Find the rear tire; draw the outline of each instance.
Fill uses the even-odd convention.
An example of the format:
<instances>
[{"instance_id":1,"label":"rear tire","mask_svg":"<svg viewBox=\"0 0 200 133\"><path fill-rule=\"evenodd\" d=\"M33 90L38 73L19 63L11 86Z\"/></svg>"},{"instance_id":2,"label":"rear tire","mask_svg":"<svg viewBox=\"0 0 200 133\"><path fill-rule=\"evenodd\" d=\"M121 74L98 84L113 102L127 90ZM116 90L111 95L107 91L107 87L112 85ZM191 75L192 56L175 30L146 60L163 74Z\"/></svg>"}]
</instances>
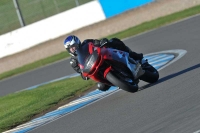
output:
<instances>
[{"instance_id":1,"label":"rear tire","mask_svg":"<svg viewBox=\"0 0 200 133\"><path fill-rule=\"evenodd\" d=\"M106 74L106 79L111 83L116 86L117 86L122 89L129 92L133 93L137 91L138 91L138 85L137 84L133 82L134 83L130 83L126 81L123 80L125 79L119 78L114 74L110 72L108 72L107 76Z\"/></svg>"},{"instance_id":2,"label":"rear tire","mask_svg":"<svg viewBox=\"0 0 200 133\"><path fill-rule=\"evenodd\" d=\"M139 79L149 83L153 83L157 82L159 78L159 74L157 70L152 66L151 66L149 63L147 68L143 68L144 71L145 69L145 72Z\"/></svg>"}]
</instances>

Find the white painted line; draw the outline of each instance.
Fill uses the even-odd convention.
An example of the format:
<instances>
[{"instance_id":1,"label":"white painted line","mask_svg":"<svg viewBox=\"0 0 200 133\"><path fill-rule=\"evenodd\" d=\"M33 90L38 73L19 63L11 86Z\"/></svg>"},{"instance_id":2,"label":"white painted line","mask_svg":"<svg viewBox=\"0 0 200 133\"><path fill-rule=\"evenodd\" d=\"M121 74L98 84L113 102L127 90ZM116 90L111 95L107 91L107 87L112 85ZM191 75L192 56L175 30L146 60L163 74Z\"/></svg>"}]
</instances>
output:
<instances>
[{"instance_id":1,"label":"white painted line","mask_svg":"<svg viewBox=\"0 0 200 133\"><path fill-rule=\"evenodd\" d=\"M174 50L170 50L158 52L152 53L146 55L144 56L148 56L154 54L168 53L170 54L174 53L178 55L177 57L176 57L171 61L162 67L157 70L159 71L170 65L178 60L186 54L188 52L185 50L180 49L176 49Z\"/></svg>"},{"instance_id":2,"label":"white painted line","mask_svg":"<svg viewBox=\"0 0 200 133\"><path fill-rule=\"evenodd\" d=\"M102 92L102 93L94 95L93 97L93 95L88 97L81 98L77 100L73 101L70 103L66 105L60 107L57 109L60 109L72 106L78 103L83 102L94 99L96 99L103 96L109 92Z\"/></svg>"},{"instance_id":3,"label":"white painted line","mask_svg":"<svg viewBox=\"0 0 200 133\"><path fill-rule=\"evenodd\" d=\"M171 60L170 61L176 56L172 55L169 55L171 56L167 56L163 58L159 58L156 60L150 60L148 61L152 63L150 64L158 63L164 60L169 60L167 61Z\"/></svg>"},{"instance_id":4,"label":"white painted line","mask_svg":"<svg viewBox=\"0 0 200 133\"><path fill-rule=\"evenodd\" d=\"M196 131L193 133L200 133L200 130Z\"/></svg>"}]
</instances>

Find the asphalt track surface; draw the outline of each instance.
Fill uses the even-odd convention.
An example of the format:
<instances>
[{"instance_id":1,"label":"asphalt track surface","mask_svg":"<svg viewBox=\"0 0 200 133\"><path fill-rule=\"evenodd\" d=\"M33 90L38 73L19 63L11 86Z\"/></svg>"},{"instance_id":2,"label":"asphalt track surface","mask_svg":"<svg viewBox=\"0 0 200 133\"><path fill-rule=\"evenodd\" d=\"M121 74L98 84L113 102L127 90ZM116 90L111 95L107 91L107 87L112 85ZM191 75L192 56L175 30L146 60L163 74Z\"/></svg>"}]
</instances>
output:
<instances>
[{"instance_id":1,"label":"asphalt track surface","mask_svg":"<svg viewBox=\"0 0 200 133\"><path fill-rule=\"evenodd\" d=\"M199 83L200 79L200 58L199 54L200 48L200 16L196 16L189 19L170 25L124 40L124 41L132 50L146 54L161 51L177 49L183 49L188 52L182 58L170 65L160 71L160 79L156 84L150 85L144 82L140 82L139 86L141 86L142 90L135 93L129 93L121 90L107 97L63 117L55 121L31 131L32 132L39 132L44 133L55 132L64 133L68 132L77 133L109 133L111 132L120 133L190 133L199 132L200 128L200 87ZM0 82L0 92L1 96L18 91L27 87L74 73L74 72L69 66L68 59L60 62L28 73L4 80Z\"/></svg>"}]
</instances>

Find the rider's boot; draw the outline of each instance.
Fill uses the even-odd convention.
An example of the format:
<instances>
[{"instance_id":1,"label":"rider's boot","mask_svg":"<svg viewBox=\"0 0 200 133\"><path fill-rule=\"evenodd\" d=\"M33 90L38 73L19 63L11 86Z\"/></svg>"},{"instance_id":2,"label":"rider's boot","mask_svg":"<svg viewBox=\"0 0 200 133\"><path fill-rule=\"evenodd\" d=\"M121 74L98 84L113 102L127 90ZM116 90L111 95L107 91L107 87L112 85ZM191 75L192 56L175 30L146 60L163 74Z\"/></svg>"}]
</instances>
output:
<instances>
[{"instance_id":1,"label":"rider's boot","mask_svg":"<svg viewBox=\"0 0 200 133\"><path fill-rule=\"evenodd\" d=\"M128 47L126 45L126 48L129 53L129 57L133 58L135 60L142 60L143 58L143 54L142 53L138 54L139 53L134 52Z\"/></svg>"},{"instance_id":2,"label":"rider's boot","mask_svg":"<svg viewBox=\"0 0 200 133\"><path fill-rule=\"evenodd\" d=\"M129 52L129 56L135 60L137 60L141 61L143 58L143 54L141 53L139 54L135 52L131 51Z\"/></svg>"},{"instance_id":3,"label":"rider's boot","mask_svg":"<svg viewBox=\"0 0 200 133\"><path fill-rule=\"evenodd\" d=\"M142 68L144 68L148 66L148 60L143 58L144 59L140 60L140 65L141 63Z\"/></svg>"},{"instance_id":4,"label":"rider's boot","mask_svg":"<svg viewBox=\"0 0 200 133\"><path fill-rule=\"evenodd\" d=\"M135 60L139 60L140 64L143 66L149 65L148 64L148 60L146 58L145 60L142 53L138 54L139 53L133 52L130 48L129 50L129 57L133 58ZM127 46L127 48L128 48L128 47Z\"/></svg>"}]
</instances>

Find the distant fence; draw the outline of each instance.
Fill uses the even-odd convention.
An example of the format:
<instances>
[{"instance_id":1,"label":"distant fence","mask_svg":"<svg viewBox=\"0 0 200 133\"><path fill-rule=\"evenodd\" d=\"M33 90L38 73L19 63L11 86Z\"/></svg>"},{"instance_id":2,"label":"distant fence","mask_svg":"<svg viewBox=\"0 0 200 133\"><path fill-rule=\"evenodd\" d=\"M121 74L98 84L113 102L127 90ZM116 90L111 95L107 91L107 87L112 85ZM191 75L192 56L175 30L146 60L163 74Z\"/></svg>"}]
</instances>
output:
<instances>
[{"instance_id":1,"label":"distant fence","mask_svg":"<svg viewBox=\"0 0 200 133\"><path fill-rule=\"evenodd\" d=\"M24 25L28 25L35 22L49 17L62 12L84 4L89 2L93 0L0 0L0 35L13 30L17 29L21 27L19 19L16 11L17 11L14 4L16 1L18 4L19 9L21 12L21 16L24 21Z\"/></svg>"},{"instance_id":2,"label":"distant fence","mask_svg":"<svg viewBox=\"0 0 200 133\"><path fill-rule=\"evenodd\" d=\"M59 14L42 20L26 26L0 36L0 58L19 52L49 40L54 39L67 33L69 33L73 31L83 27L106 19L101 7L101 6L97 1L93 1L88 3L61 13Z\"/></svg>"},{"instance_id":3,"label":"distant fence","mask_svg":"<svg viewBox=\"0 0 200 133\"><path fill-rule=\"evenodd\" d=\"M31 24L0 36L0 58L19 52L39 44L46 41L53 39L71 32L78 29L104 20L108 18L124 12L132 8L137 8L135 7L141 6L150 2L154 0L125 0L127 1L121 0L96 0L72 9L66 11L53 16ZM32 23L31 19L36 20L35 18L40 18L41 11L43 15L46 13L46 16L50 16L47 13L49 13L51 8L46 6L40 10L35 7L35 9L33 13L26 14L25 16L30 19L25 20L26 24L27 22ZM32 4L28 3L26 6L28 9L28 5L32 9L34 2L49 1L53 0L38 0L33 2ZM13 20L9 16L10 21ZM28 1L26 0L18 0L21 1ZM15 22L17 19L15 16ZM108 4L104 3L108 2ZM64 0L59 0L62 1ZM18 24L19 26L19 21Z\"/></svg>"}]
</instances>

